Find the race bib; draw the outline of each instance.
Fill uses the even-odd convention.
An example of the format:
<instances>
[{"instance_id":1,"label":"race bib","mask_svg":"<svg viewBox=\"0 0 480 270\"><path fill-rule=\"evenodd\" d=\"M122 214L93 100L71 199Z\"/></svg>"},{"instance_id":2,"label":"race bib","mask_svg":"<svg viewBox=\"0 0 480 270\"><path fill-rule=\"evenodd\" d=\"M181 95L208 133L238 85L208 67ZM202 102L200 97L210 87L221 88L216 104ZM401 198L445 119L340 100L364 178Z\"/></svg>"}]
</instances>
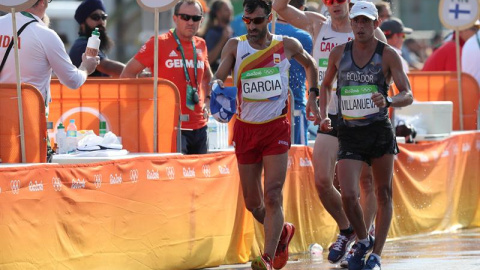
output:
<instances>
[{"instance_id":1,"label":"race bib","mask_svg":"<svg viewBox=\"0 0 480 270\"><path fill-rule=\"evenodd\" d=\"M350 86L342 87L340 92L341 96L341 108L344 119L349 120L364 119L368 116L379 112L379 108L374 104L371 98L371 94L378 92L377 85L361 85L359 86Z\"/></svg>"},{"instance_id":2,"label":"race bib","mask_svg":"<svg viewBox=\"0 0 480 270\"><path fill-rule=\"evenodd\" d=\"M280 72L278 67L269 67L265 68L262 68L251 70L245 72L241 74L242 92L242 96L243 100L248 101L270 101L277 100L280 96L282 92L282 88Z\"/></svg>"},{"instance_id":3,"label":"race bib","mask_svg":"<svg viewBox=\"0 0 480 270\"><path fill-rule=\"evenodd\" d=\"M325 76L328 65L328 58L320 58L318 62L318 72L319 76L318 83L318 87L320 90L321 86L321 85ZM332 85L332 91L335 91L335 89L337 86L337 81L335 77L333 84Z\"/></svg>"}]
</instances>

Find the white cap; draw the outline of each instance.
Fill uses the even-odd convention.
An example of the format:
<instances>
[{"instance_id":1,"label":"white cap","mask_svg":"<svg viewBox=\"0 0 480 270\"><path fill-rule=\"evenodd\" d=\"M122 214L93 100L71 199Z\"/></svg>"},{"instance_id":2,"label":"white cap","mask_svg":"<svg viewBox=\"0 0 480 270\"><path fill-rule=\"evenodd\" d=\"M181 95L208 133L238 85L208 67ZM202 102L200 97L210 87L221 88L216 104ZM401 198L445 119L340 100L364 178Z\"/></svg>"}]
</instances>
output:
<instances>
[{"instance_id":1,"label":"white cap","mask_svg":"<svg viewBox=\"0 0 480 270\"><path fill-rule=\"evenodd\" d=\"M379 4L378 3L382 2L382 0L350 0L350 4L354 4L358 1L364 1L371 2L375 4Z\"/></svg>"},{"instance_id":2,"label":"white cap","mask_svg":"<svg viewBox=\"0 0 480 270\"><path fill-rule=\"evenodd\" d=\"M377 9L373 3L365 1L356 1L356 2L353 6L350 11L350 19L352 19L358 16L365 16L372 20L377 20L378 18L378 13Z\"/></svg>"}]
</instances>

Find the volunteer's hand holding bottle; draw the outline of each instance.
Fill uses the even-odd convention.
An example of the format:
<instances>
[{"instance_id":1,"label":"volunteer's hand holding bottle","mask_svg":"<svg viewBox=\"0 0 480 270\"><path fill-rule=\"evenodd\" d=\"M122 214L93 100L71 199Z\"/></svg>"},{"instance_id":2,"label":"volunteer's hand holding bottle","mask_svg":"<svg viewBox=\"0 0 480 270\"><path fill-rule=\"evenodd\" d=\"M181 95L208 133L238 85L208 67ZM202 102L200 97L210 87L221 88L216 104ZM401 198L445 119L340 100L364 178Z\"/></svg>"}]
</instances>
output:
<instances>
[{"instance_id":1,"label":"volunteer's hand holding bottle","mask_svg":"<svg viewBox=\"0 0 480 270\"><path fill-rule=\"evenodd\" d=\"M99 40L100 33L98 32L98 28L94 28L96 29L92 32L92 35L88 40L86 51L82 56L82 62L79 68L80 69L85 71L89 75L95 71L97 66L100 62L100 57L99 59L98 53L100 45L100 38Z\"/></svg>"}]
</instances>

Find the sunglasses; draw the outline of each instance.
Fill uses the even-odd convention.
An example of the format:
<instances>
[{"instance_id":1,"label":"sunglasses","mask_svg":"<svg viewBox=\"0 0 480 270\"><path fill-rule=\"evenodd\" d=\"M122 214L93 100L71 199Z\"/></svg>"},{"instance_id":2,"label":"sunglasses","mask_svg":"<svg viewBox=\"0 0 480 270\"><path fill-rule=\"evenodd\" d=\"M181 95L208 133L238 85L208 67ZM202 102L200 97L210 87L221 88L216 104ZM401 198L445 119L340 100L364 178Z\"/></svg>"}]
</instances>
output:
<instances>
[{"instance_id":1,"label":"sunglasses","mask_svg":"<svg viewBox=\"0 0 480 270\"><path fill-rule=\"evenodd\" d=\"M202 18L202 16L200 15L192 15L184 14L178 13L180 14L176 14L176 16L179 16L182 20L187 21L189 21L191 19L194 21L192 22L197 22L201 20Z\"/></svg>"},{"instance_id":2,"label":"sunglasses","mask_svg":"<svg viewBox=\"0 0 480 270\"><path fill-rule=\"evenodd\" d=\"M341 4L347 1L345 0L323 0L323 3L328 6L333 5L335 1L336 2L339 4Z\"/></svg>"},{"instance_id":3,"label":"sunglasses","mask_svg":"<svg viewBox=\"0 0 480 270\"><path fill-rule=\"evenodd\" d=\"M264 22L270 15L269 13L268 15L260 17L250 18L243 16L242 15L242 19L245 24L249 24L253 22L255 24L260 24Z\"/></svg>"},{"instance_id":4,"label":"sunglasses","mask_svg":"<svg viewBox=\"0 0 480 270\"><path fill-rule=\"evenodd\" d=\"M89 18L95 21L97 21L101 20L106 21L108 17L108 14L93 14L89 16Z\"/></svg>"}]
</instances>

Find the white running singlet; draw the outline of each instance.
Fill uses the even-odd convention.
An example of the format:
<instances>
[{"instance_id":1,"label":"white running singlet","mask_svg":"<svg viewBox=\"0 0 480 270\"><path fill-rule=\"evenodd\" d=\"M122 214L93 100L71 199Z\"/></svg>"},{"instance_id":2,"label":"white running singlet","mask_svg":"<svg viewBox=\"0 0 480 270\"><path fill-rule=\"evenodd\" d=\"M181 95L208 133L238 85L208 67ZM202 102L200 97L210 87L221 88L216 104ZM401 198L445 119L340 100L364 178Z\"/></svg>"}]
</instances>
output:
<instances>
[{"instance_id":1,"label":"white running singlet","mask_svg":"<svg viewBox=\"0 0 480 270\"><path fill-rule=\"evenodd\" d=\"M327 17L327 20L323 24L313 44L313 57L318 65L319 77L319 89L323 79L327 68L328 60L331 50L336 46L345 43L354 38L353 32L346 33L336 32L332 29L332 24L331 17ZM329 101L328 113L335 115L338 113L337 107L338 99L335 93L337 84L335 79L332 90L330 102Z\"/></svg>"}]
</instances>

